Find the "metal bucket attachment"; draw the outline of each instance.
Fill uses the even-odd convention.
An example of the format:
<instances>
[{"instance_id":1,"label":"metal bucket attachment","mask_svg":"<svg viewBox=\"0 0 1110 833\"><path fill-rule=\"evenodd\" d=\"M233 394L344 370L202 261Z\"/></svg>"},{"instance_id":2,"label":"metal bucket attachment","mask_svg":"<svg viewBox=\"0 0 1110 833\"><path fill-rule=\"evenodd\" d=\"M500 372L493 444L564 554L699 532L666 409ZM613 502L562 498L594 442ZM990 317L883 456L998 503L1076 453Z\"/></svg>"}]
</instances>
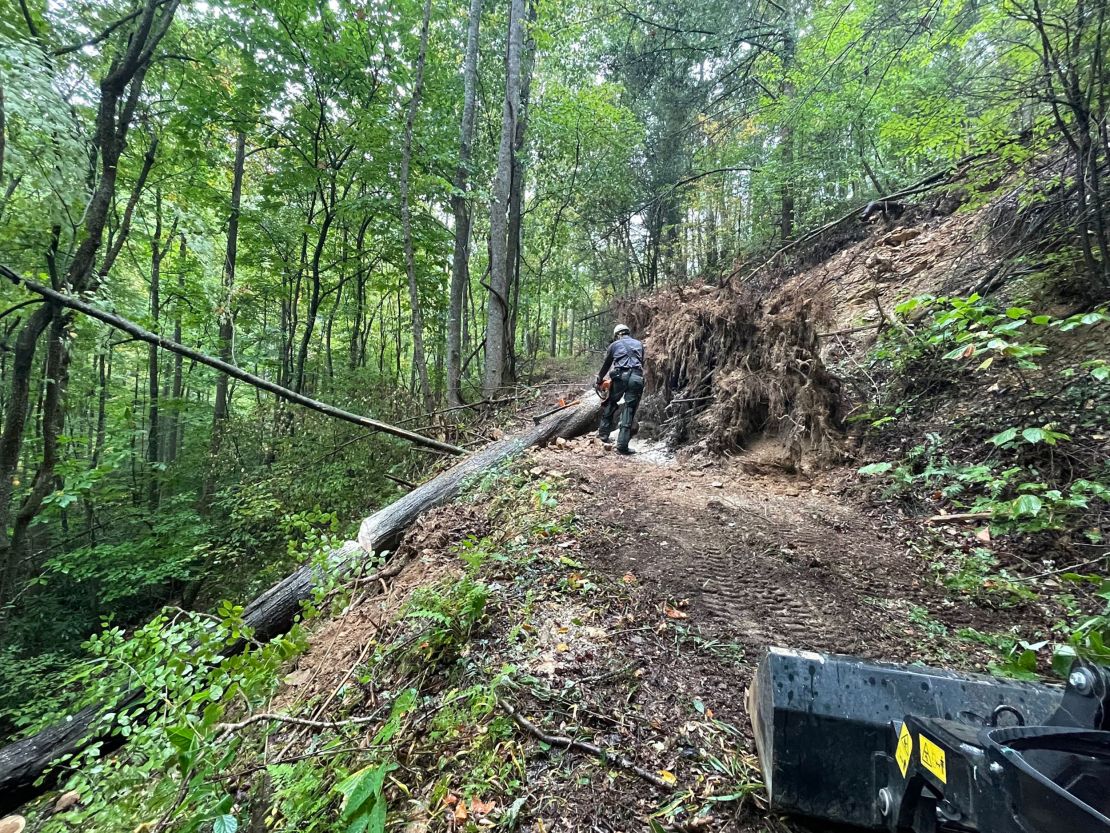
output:
<instances>
[{"instance_id":1,"label":"metal bucket attachment","mask_svg":"<svg viewBox=\"0 0 1110 833\"><path fill-rule=\"evenodd\" d=\"M866 661L854 657L772 648L760 663L748 695L748 707L764 778L772 806L777 810L872 829L886 829L879 792L886 784L898 746L898 731L906 715L949 720L975 727L985 726L1000 705L1019 712L1026 725L1045 724L1060 705L1064 690L1056 687L920 667Z\"/></svg>"}]
</instances>

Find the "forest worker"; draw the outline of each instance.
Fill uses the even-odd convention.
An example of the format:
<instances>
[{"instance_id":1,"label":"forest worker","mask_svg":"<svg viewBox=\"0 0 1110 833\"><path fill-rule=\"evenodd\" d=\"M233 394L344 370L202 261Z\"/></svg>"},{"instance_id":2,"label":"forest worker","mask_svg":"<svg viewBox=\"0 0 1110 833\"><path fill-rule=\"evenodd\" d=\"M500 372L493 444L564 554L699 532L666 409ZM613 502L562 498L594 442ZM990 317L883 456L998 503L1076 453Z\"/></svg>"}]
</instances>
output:
<instances>
[{"instance_id":1,"label":"forest worker","mask_svg":"<svg viewBox=\"0 0 1110 833\"><path fill-rule=\"evenodd\" d=\"M644 349L642 343L632 337L629 327L620 323L613 330L613 340L608 349L601 369L597 377L596 384L599 388L608 372L611 382L608 398L604 404L598 434L603 443L611 443L610 436L614 416L623 395L624 409L620 419L616 451L622 454L634 453L629 447L634 417L644 388Z\"/></svg>"}]
</instances>

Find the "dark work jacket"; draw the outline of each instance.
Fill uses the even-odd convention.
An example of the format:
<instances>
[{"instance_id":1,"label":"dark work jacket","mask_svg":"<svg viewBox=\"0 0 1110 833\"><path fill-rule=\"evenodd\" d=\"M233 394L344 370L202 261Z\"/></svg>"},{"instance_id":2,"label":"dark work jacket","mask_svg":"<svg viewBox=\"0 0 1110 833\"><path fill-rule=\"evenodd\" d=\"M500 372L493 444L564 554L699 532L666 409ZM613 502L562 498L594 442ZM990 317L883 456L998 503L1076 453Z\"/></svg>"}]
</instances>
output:
<instances>
[{"instance_id":1,"label":"dark work jacket","mask_svg":"<svg viewBox=\"0 0 1110 833\"><path fill-rule=\"evenodd\" d=\"M603 378L612 369L614 375L623 371L632 370L643 372L644 349L642 343L630 336L623 336L612 343L608 348L603 365L599 373L599 378Z\"/></svg>"}]
</instances>

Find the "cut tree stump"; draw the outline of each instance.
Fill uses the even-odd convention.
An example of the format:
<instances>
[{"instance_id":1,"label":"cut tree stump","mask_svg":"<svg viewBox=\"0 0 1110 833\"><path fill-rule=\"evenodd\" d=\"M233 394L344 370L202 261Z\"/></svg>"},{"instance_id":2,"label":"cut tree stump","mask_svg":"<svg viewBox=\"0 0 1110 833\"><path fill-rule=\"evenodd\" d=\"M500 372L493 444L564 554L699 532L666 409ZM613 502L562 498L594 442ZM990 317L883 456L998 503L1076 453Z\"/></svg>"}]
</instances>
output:
<instances>
[{"instance_id":1,"label":"cut tree stump","mask_svg":"<svg viewBox=\"0 0 1110 833\"><path fill-rule=\"evenodd\" d=\"M486 447L363 520L356 541L349 541L330 553L325 570L329 575L347 568L361 557L393 549L406 529L424 512L453 500L475 476L533 446L544 444L557 437L573 438L595 428L602 404L591 388L582 393L579 404ZM53 786L57 777L49 771L50 764L63 755L76 752L94 741L102 742L102 755L120 748L126 739L108 734L96 726L104 707L95 705L87 707L31 736L0 748L0 813L10 812ZM248 603L242 616L258 641L266 641L289 630L314 587L324 578L318 566L305 565ZM141 690L126 693L119 707L135 704L142 696ZM47 777L40 783L36 783L45 773Z\"/></svg>"}]
</instances>

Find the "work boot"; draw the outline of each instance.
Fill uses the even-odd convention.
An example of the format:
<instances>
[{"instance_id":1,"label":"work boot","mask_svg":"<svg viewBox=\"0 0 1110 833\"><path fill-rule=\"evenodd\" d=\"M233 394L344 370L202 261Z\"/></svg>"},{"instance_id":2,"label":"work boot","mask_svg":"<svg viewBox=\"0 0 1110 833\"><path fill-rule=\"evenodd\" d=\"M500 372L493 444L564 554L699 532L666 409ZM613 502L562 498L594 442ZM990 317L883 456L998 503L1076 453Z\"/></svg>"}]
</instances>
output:
<instances>
[{"instance_id":1,"label":"work boot","mask_svg":"<svg viewBox=\"0 0 1110 833\"><path fill-rule=\"evenodd\" d=\"M631 438L631 426L625 426L623 418L618 430L617 443L618 449L623 448L627 453Z\"/></svg>"},{"instance_id":2,"label":"work boot","mask_svg":"<svg viewBox=\"0 0 1110 833\"><path fill-rule=\"evenodd\" d=\"M602 443L607 445L612 444L613 441L609 435L610 434L599 434L598 438Z\"/></svg>"},{"instance_id":3,"label":"work boot","mask_svg":"<svg viewBox=\"0 0 1110 833\"><path fill-rule=\"evenodd\" d=\"M621 447L619 446L615 449L617 453L624 455L633 455L637 452L628 447Z\"/></svg>"}]
</instances>

